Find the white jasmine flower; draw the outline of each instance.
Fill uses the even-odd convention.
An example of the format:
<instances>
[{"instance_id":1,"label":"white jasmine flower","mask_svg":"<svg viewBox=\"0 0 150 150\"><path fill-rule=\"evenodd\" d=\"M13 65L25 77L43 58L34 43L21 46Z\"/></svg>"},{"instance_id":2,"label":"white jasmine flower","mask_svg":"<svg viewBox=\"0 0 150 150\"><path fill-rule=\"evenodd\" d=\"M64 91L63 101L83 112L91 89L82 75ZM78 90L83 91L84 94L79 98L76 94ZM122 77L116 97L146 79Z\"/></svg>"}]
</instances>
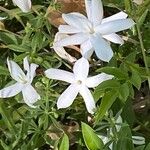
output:
<instances>
[{"instance_id":1,"label":"white jasmine flower","mask_svg":"<svg viewBox=\"0 0 150 150\"><path fill-rule=\"evenodd\" d=\"M16 5L23 11L21 12L25 12L25 13L30 11L31 9L31 4L32 6L31 1L32 0L12 0L15 6Z\"/></svg>"},{"instance_id":2,"label":"white jasmine flower","mask_svg":"<svg viewBox=\"0 0 150 150\"><path fill-rule=\"evenodd\" d=\"M85 0L86 11L87 13L87 17L79 13L75 13L62 14L62 17L64 20L68 25L60 25L59 28L59 32L62 33L68 34L72 35L56 43L59 46L76 45L80 45L81 47L81 51L82 55L86 58L89 58L93 52L94 51L99 59L100 59L107 62L112 58L113 54L113 52L108 41L110 41L114 43L123 44L123 41L121 37L116 34L116 32L117 32L130 28L134 25L134 21L131 19L126 19L128 15L123 12L118 13L110 17L103 19L103 8L101 0Z\"/></svg>"},{"instance_id":3,"label":"white jasmine flower","mask_svg":"<svg viewBox=\"0 0 150 150\"><path fill-rule=\"evenodd\" d=\"M64 108L68 107L72 104L78 93L83 97L86 107L89 113L93 114L94 113L95 105L94 99L89 89L87 88L92 88L97 86L98 85L103 81L111 79L113 76L102 73L92 77L88 77L89 69L89 62L84 58L80 58L82 59L77 60L73 68L73 73L66 71L58 69L54 69L52 68L45 71L45 75L49 78L52 79L61 80L72 84L62 93L57 102L57 107L60 108Z\"/></svg>"},{"instance_id":4,"label":"white jasmine flower","mask_svg":"<svg viewBox=\"0 0 150 150\"><path fill-rule=\"evenodd\" d=\"M15 81L17 81L16 83L10 86L3 88L5 89L0 90L0 98L5 98L12 97L18 94L18 93L22 92L23 96L23 98L26 104L31 107L36 107L32 104L35 103L39 98L40 100L40 96L32 86L31 84L33 79L35 75L35 70L39 66L33 63L29 64L27 57L25 57L24 60L24 70L28 71L27 72L26 75L23 71L19 66L18 64L11 60L7 59L8 68L11 76Z\"/></svg>"},{"instance_id":5,"label":"white jasmine flower","mask_svg":"<svg viewBox=\"0 0 150 150\"><path fill-rule=\"evenodd\" d=\"M68 35L60 33L56 33L54 41L53 48L58 55L62 58L66 60L67 60L72 63L76 61L76 58L67 53L63 47L61 46L55 46L55 44L56 42L65 38L69 36Z\"/></svg>"}]
</instances>

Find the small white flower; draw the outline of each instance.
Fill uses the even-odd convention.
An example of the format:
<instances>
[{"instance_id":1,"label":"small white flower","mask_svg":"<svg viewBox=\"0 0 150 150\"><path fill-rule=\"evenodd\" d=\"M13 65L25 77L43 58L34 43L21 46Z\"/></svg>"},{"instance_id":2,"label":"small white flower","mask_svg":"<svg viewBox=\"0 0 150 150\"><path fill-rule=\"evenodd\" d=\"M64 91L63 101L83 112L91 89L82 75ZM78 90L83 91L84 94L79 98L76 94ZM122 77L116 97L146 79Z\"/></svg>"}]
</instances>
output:
<instances>
[{"instance_id":1,"label":"small white flower","mask_svg":"<svg viewBox=\"0 0 150 150\"><path fill-rule=\"evenodd\" d=\"M93 114L94 113L95 105L94 99L89 89L87 88L92 88L97 86L98 85L102 82L110 79L114 76L110 75L108 75L104 73L102 73L92 77L88 77L89 69L89 62L84 58L80 58L82 59L77 60L73 68L73 73L66 71L58 69L54 69L52 68L45 71L45 75L49 78L52 79L61 80L72 84L62 93L57 102L57 107L60 108L64 108L68 107L72 104L78 93L82 96L85 102L86 107L89 113Z\"/></svg>"},{"instance_id":2,"label":"small white flower","mask_svg":"<svg viewBox=\"0 0 150 150\"><path fill-rule=\"evenodd\" d=\"M8 17L1 17L0 15L0 21L4 20Z\"/></svg>"},{"instance_id":3,"label":"small white flower","mask_svg":"<svg viewBox=\"0 0 150 150\"><path fill-rule=\"evenodd\" d=\"M56 42L65 38L69 36L68 35L60 33L56 33L54 41L53 48L58 55L62 58L66 60L67 60L72 63L76 61L76 58L68 54L62 46L55 46L55 44Z\"/></svg>"},{"instance_id":4,"label":"small white flower","mask_svg":"<svg viewBox=\"0 0 150 150\"><path fill-rule=\"evenodd\" d=\"M35 75L35 70L39 66L33 63L29 64L27 57L25 57L24 60L24 70L28 71L27 72L26 75L23 71L19 66L18 64L11 60L7 59L8 68L11 76L15 81L17 81L16 83L1 90L0 91L0 98L5 98L12 97L16 95L21 92L22 92L23 96L23 98L26 104L31 107L36 107L32 104L35 103L39 98L40 100L40 96L32 86L31 84L33 79Z\"/></svg>"},{"instance_id":5,"label":"small white flower","mask_svg":"<svg viewBox=\"0 0 150 150\"><path fill-rule=\"evenodd\" d=\"M107 62L112 58L113 54L113 52L108 41L110 41L114 43L123 44L123 42L122 38L115 33L129 28L133 26L135 24L133 20L131 19L125 19L127 18L127 14L123 12L118 13L110 17L103 19L103 8L101 0L85 0L86 11L87 13L87 17L79 13L76 13L62 14L62 17L68 25L60 25L59 28L59 32L71 35L71 36L57 42L58 47L59 46L76 45L80 45L81 47L81 51L82 55L86 58L90 58L94 50L99 59L100 59Z\"/></svg>"},{"instance_id":6,"label":"small white flower","mask_svg":"<svg viewBox=\"0 0 150 150\"><path fill-rule=\"evenodd\" d=\"M30 11L31 9L31 4L32 6L31 1L32 0L12 0L15 6L16 5L23 11L21 12L25 12L25 13Z\"/></svg>"}]
</instances>

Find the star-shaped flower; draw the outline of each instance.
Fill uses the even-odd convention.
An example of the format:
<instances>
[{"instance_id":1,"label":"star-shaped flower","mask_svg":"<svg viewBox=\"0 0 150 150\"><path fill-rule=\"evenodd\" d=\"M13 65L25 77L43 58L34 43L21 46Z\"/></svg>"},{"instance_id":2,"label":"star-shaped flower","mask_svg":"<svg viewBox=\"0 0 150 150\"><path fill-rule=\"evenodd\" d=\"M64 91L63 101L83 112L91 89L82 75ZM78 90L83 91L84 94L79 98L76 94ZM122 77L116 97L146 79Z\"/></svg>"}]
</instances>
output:
<instances>
[{"instance_id":1,"label":"star-shaped flower","mask_svg":"<svg viewBox=\"0 0 150 150\"><path fill-rule=\"evenodd\" d=\"M69 34L70 36L64 39L57 42L56 45L62 46L75 45L80 45L82 54L85 58L89 58L92 54L94 50L98 58L104 61L109 62L113 55L113 52L108 41L110 41L114 43L123 44L123 41L120 36L119 36L115 33L129 28L130 28L135 24L133 20L131 19L127 19L127 14L123 12L118 13L110 17L103 19L103 8L101 0L85 0L86 11L87 13L87 17L79 13L76 13L62 14L62 17L68 25L60 25L59 28L59 32L62 33Z\"/></svg>"},{"instance_id":2,"label":"star-shaped flower","mask_svg":"<svg viewBox=\"0 0 150 150\"><path fill-rule=\"evenodd\" d=\"M25 12L25 13L30 11L31 9L31 4L32 6L31 0L12 0L15 6L16 5L23 11L21 12Z\"/></svg>"},{"instance_id":3,"label":"star-shaped flower","mask_svg":"<svg viewBox=\"0 0 150 150\"><path fill-rule=\"evenodd\" d=\"M40 100L40 96L32 86L31 84L33 79L35 75L35 70L39 66L33 63L29 64L27 57L25 57L24 60L24 70L28 71L27 72L26 75L23 71L16 62L15 62L11 60L7 59L8 68L11 76L15 81L17 81L16 83L10 86L3 88L5 89L0 90L0 98L5 98L12 97L16 95L21 92L22 92L23 96L23 98L26 104L31 107L36 107L32 104L35 103L39 98Z\"/></svg>"},{"instance_id":4,"label":"star-shaped flower","mask_svg":"<svg viewBox=\"0 0 150 150\"><path fill-rule=\"evenodd\" d=\"M114 76L110 75L108 75L104 73L99 74L92 77L88 77L89 69L89 62L84 58L80 58L82 59L77 60L73 67L73 73L66 71L58 69L55 69L51 68L45 71L45 75L50 79L62 80L63 81L70 83L71 85L62 93L57 102L57 107L60 108L64 108L68 107L72 104L78 93L83 97L86 107L89 113L93 114L96 107L95 106L95 102L93 97L89 89L87 88L93 88L97 86L102 82L110 79Z\"/></svg>"}]
</instances>

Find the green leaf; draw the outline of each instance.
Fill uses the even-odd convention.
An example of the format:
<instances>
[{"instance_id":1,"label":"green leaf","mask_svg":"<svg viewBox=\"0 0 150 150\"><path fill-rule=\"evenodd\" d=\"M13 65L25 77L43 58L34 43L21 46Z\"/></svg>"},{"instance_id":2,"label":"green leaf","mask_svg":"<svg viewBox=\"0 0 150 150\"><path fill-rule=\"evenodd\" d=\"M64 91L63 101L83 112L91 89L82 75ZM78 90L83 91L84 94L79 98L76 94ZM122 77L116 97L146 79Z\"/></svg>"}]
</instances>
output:
<instances>
[{"instance_id":1,"label":"green leaf","mask_svg":"<svg viewBox=\"0 0 150 150\"><path fill-rule=\"evenodd\" d=\"M128 76L127 72L119 68L113 67L105 67L98 69L97 72L105 72L103 73L114 75L116 78L121 79L127 79L128 77Z\"/></svg>"},{"instance_id":2,"label":"green leaf","mask_svg":"<svg viewBox=\"0 0 150 150\"><path fill-rule=\"evenodd\" d=\"M124 0L125 6L125 8L126 12L131 13L131 0Z\"/></svg>"},{"instance_id":3,"label":"green leaf","mask_svg":"<svg viewBox=\"0 0 150 150\"><path fill-rule=\"evenodd\" d=\"M69 141L68 137L64 132L63 138L62 136L61 142L59 148L59 150L69 150Z\"/></svg>"},{"instance_id":4,"label":"green leaf","mask_svg":"<svg viewBox=\"0 0 150 150\"><path fill-rule=\"evenodd\" d=\"M129 87L127 83L124 83L124 84L120 86L119 91L119 97L122 101L123 100L124 103L127 99L129 95Z\"/></svg>"},{"instance_id":5,"label":"green leaf","mask_svg":"<svg viewBox=\"0 0 150 150\"><path fill-rule=\"evenodd\" d=\"M9 46L8 44L8 48L16 52L29 52L29 51L28 47L22 47L24 46L10 44Z\"/></svg>"},{"instance_id":6,"label":"green leaf","mask_svg":"<svg viewBox=\"0 0 150 150\"><path fill-rule=\"evenodd\" d=\"M97 101L104 93L106 89L112 89L119 88L120 87L120 83L116 80L108 80L103 82L98 86L97 86L94 92L94 99Z\"/></svg>"},{"instance_id":7,"label":"green leaf","mask_svg":"<svg viewBox=\"0 0 150 150\"><path fill-rule=\"evenodd\" d=\"M132 140L132 136L131 131L128 125L126 124L122 126L119 132L118 139L119 139L115 148L113 149L120 150L133 150L134 148Z\"/></svg>"},{"instance_id":8,"label":"green leaf","mask_svg":"<svg viewBox=\"0 0 150 150\"><path fill-rule=\"evenodd\" d=\"M100 121L104 116L108 110L112 105L118 96L118 92L116 90L112 90L106 93L105 94L101 101L101 104L99 110L97 111L96 118L96 123Z\"/></svg>"},{"instance_id":9,"label":"green leaf","mask_svg":"<svg viewBox=\"0 0 150 150\"><path fill-rule=\"evenodd\" d=\"M150 143L146 146L145 150L150 150Z\"/></svg>"},{"instance_id":10,"label":"green leaf","mask_svg":"<svg viewBox=\"0 0 150 150\"><path fill-rule=\"evenodd\" d=\"M0 66L0 75L9 75L9 71L7 70L8 69L2 66Z\"/></svg>"},{"instance_id":11,"label":"green leaf","mask_svg":"<svg viewBox=\"0 0 150 150\"><path fill-rule=\"evenodd\" d=\"M147 8L139 19L138 21L138 25L140 28L143 24L145 20L149 10Z\"/></svg>"},{"instance_id":12,"label":"green leaf","mask_svg":"<svg viewBox=\"0 0 150 150\"><path fill-rule=\"evenodd\" d=\"M140 89L141 85L141 78L138 72L139 71L137 71L134 69L132 69L132 75L130 80L133 85L138 89Z\"/></svg>"},{"instance_id":13,"label":"green leaf","mask_svg":"<svg viewBox=\"0 0 150 150\"><path fill-rule=\"evenodd\" d=\"M82 122L81 127L82 125L82 132L84 140L85 143L88 149L89 150L102 150L104 145L103 144L102 140L97 136L92 128L88 125Z\"/></svg>"}]
</instances>

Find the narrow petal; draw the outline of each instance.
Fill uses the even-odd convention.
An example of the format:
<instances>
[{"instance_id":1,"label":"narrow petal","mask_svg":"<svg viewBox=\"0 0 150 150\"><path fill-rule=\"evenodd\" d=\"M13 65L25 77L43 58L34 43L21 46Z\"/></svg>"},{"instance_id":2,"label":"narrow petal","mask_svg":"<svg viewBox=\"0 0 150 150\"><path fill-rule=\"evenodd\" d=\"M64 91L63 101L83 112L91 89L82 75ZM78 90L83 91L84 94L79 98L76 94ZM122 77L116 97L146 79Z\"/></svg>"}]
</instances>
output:
<instances>
[{"instance_id":1,"label":"narrow petal","mask_svg":"<svg viewBox=\"0 0 150 150\"><path fill-rule=\"evenodd\" d=\"M60 33L64 33L71 34L82 32L83 31L78 28L76 28L72 26L68 25L60 25L58 29Z\"/></svg>"},{"instance_id":2,"label":"narrow petal","mask_svg":"<svg viewBox=\"0 0 150 150\"><path fill-rule=\"evenodd\" d=\"M95 32L99 32L100 34L105 35L117 32L131 28L135 23L134 22L132 19L120 19L116 20L104 23L96 27L95 28Z\"/></svg>"},{"instance_id":3,"label":"narrow petal","mask_svg":"<svg viewBox=\"0 0 150 150\"><path fill-rule=\"evenodd\" d=\"M92 22L92 10L91 5L92 7L92 1L90 0L85 0L85 3L86 11L88 19Z\"/></svg>"},{"instance_id":4,"label":"narrow petal","mask_svg":"<svg viewBox=\"0 0 150 150\"><path fill-rule=\"evenodd\" d=\"M89 113L93 114L95 109L96 109L95 102L93 97L91 93L87 87L86 86L82 86L80 89L79 93L80 93L83 98L85 102L86 107Z\"/></svg>"},{"instance_id":5,"label":"narrow petal","mask_svg":"<svg viewBox=\"0 0 150 150\"><path fill-rule=\"evenodd\" d=\"M145 138L140 136L132 136L132 140L135 145L141 145L145 144Z\"/></svg>"},{"instance_id":6,"label":"narrow petal","mask_svg":"<svg viewBox=\"0 0 150 150\"><path fill-rule=\"evenodd\" d=\"M32 81L36 74L36 70L38 66L37 64L32 63L31 62L30 67L29 78L31 84L32 82Z\"/></svg>"},{"instance_id":7,"label":"narrow petal","mask_svg":"<svg viewBox=\"0 0 150 150\"><path fill-rule=\"evenodd\" d=\"M92 12L92 17L93 21L92 21L94 25L95 26L99 25L101 23L103 16L103 8L102 1L100 0L92 0L92 7L91 5Z\"/></svg>"},{"instance_id":8,"label":"narrow petal","mask_svg":"<svg viewBox=\"0 0 150 150\"><path fill-rule=\"evenodd\" d=\"M1 90L0 91L0 98L7 98L12 97L16 95L20 92L21 92L22 88L23 90L24 85L20 83L16 82L18 83L16 83L10 86L6 87Z\"/></svg>"},{"instance_id":9,"label":"narrow petal","mask_svg":"<svg viewBox=\"0 0 150 150\"><path fill-rule=\"evenodd\" d=\"M124 41L121 37L114 33L111 34L105 35L102 36L102 37L109 41L117 44L122 44L120 45L124 44Z\"/></svg>"},{"instance_id":10,"label":"narrow petal","mask_svg":"<svg viewBox=\"0 0 150 150\"><path fill-rule=\"evenodd\" d=\"M19 7L23 12L29 12L31 9L31 0L13 0L13 3Z\"/></svg>"},{"instance_id":11,"label":"narrow petal","mask_svg":"<svg viewBox=\"0 0 150 150\"><path fill-rule=\"evenodd\" d=\"M86 31L90 31L90 28L92 28L92 25L90 21L86 18L81 17L80 15L75 15L74 13L71 13L67 14L62 14L62 18L66 21L65 22L71 26L72 26L79 29L80 30L84 31L82 32Z\"/></svg>"},{"instance_id":12,"label":"narrow petal","mask_svg":"<svg viewBox=\"0 0 150 150\"><path fill-rule=\"evenodd\" d=\"M89 70L89 62L86 60L88 59L86 59L82 57L83 58L81 58L78 60L76 62L73 67L73 71L76 79L79 80L83 80L87 78Z\"/></svg>"},{"instance_id":13,"label":"narrow petal","mask_svg":"<svg viewBox=\"0 0 150 150\"><path fill-rule=\"evenodd\" d=\"M24 73L17 63L8 59L7 60L8 68L12 78L17 81L22 83L23 81L26 77Z\"/></svg>"},{"instance_id":14,"label":"narrow petal","mask_svg":"<svg viewBox=\"0 0 150 150\"><path fill-rule=\"evenodd\" d=\"M67 37L55 43L55 46L64 46L75 45L79 45L88 39L88 35L85 33L77 33L77 34Z\"/></svg>"},{"instance_id":15,"label":"narrow petal","mask_svg":"<svg viewBox=\"0 0 150 150\"><path fill-rule=\"evenodd\" d=\"M102 22L103 23L104 23L116 20L121 19L126 19L128 15L122 11L109 17L103 19Z\"/></svg>"},{"instance_id":16,"label":"narrow petal","mask_svg":"<svg viewBox=\"0 0 150 150\"><path fill-rule=\"evenodd\" d=\"M72 84L60 95L60 96L57 102L57 105L58 109L62 108L66 108L70 106L73 102L77 95L79 91L78 87L76 86L78 85Z\"/></svg>"},{"instance_id":17,"label":"narrow petal","mask_svg":"<svg viewBox=\"0 0 150 150\"><path fill-rule=\"evenodd\" d=\"M36 106L32 105L40 99L40 96L32 86L33 85L29 84L28 85L24 87L22 91L24 102L29 106L35 108L35 107Z\"/></svg>"},{"instance_id":18,"label":"narrow petal","mask_svg":"<svg viewBox=\"0 0 150 150\"><path fill-rule=\"evenodd\" d=\"M93 35L92 35L90 39L91 43L95 50L95 52L98 58L104 61L109 62L110 60L113 56L113 52L108 42L103 39L99 34L95 34Z\"/></svg>"},{"instance_id":19,"label":"narrow petal","mask_svg":"<svg viewBox=\"0 0 150 150\"><path fill-rule=\"evenodd\" d=\"M80 49L81 47L81 53L84 58L89 59L93 53L94 50L91 44L90 40L85 41L83 44L82 42Z\"/></svg>"},{"instance_id":20,"label":"narrow petal","mask_svg":"<svg viewBox=\"0 0 150 150\"><path fill-rule=\"evenodd\" d=\"M30 68L29 66L29 62L27 57L25 57L23 61L24 69L24 71L25 69L28 73Z\"/></svg>"},{"instance_id":21,"label":"narrow petal","mask_svg":"<svg viewBox=\"0 0 150 150\"><path fill-rule=\"evenodd\" d=\"M104 81L112 79L114 77L112 75L104 74L106 73L102 73L91 77L88 77L86 80L86 86L90 88L96 87L97 86Z\"/></svg>"},{"instance_id":22,"label":"narrow petal","mask_svg":"<svg viewBox=\"0 0 150 150\"><path fill-rule=\"evenodd\" d=\"M45 71L45 73L46 77L50 79L59 80L64 81L69 83L73 83L75 81L74 78L74 74L70 72L59 69L54 69L52 68Z\"/></svg>"}]
</instances>

